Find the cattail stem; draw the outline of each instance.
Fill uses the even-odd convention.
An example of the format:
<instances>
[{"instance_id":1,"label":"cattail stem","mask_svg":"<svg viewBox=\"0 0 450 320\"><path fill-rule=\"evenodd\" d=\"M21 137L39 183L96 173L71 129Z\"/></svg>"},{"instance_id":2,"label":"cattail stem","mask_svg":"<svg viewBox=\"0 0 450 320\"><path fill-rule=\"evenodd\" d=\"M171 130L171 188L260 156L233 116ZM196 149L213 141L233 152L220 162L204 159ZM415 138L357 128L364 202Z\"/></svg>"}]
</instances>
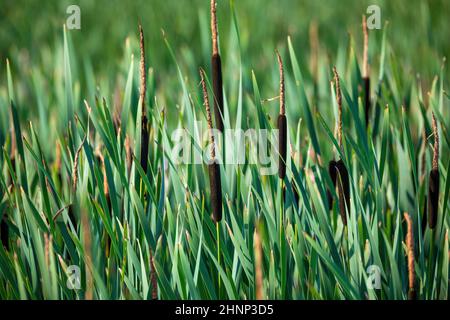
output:
<instances>
[{"instance_id":1,"label":"cattail stem","mask_svg":"<svg viewBox=\"0 0 450 320\"><path fill-rule=\"evenodd\" d=\"M211 197L212 214L212 218L216 223L221 221L222 217L222 193L221 186L220 169L218 163L214 160L216 160L215 149L215 142L212 124L212 120L211 115L208 95L206 86L205 81L205 77L204 70L200 68L200 73L202 89L203 93L204 104L206 111L210 143L211 147L210 154L211 161L208 166L210 183Z\"/></svg>"},{"instance_id":2,"label":"cattail stem","mask_svg":"<svg viewBox=\"0 0 450 320\"><path fill-rule=\"evenodd\" d=\"M415 291L415 271L414 267L415 261L414 247L413 224L412 220L409 214L405 212L404 217L407 223L406 246L407 246L408 268L408 286L409 284L408 298L411 300L415 300L416 296Z\"/></svg>"},{"instance_id":3,"label":"cattail stem","mask_svg":"<svg viewBox=\"0 0 450 320\"><path fill-rule=\"evenodd\" d=\"M211 16L212 49L212 56L211 60L212 74L213 89L214 99L214 111L216 127L222 133L224 129L223 120L224 113L223 112L223 86L222 73L221 60L219 52L218 43L218 33L216 11L216 0L211 0L210 6Z\"/></svg>"},{"instance_id":4,"label":"cattail stem","mask_svg":"<svg viewBox=\"0 0 450 320\"><path fill-rule=\"evenodd\" d=\"M287 120L285 114L285 87L284 76L283 63L280 55L278 51L276 51L279 67L280 82L279 83L279 91L280 107L277 124L278 125L279 143L279 162L278 171L280 179L284 179L286 174L286 164L287 142Z\"/></svg>"}]
</instances>

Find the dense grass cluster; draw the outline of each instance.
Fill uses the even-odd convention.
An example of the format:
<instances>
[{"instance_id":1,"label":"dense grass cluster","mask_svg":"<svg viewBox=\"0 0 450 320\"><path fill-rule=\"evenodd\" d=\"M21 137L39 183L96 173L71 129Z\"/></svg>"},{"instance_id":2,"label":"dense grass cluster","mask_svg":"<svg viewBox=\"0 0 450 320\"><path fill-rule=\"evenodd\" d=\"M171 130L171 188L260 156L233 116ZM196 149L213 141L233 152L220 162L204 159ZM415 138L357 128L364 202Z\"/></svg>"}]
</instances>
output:
<instances>
[{"instance_id":1,"label":"dense grass cluster","mask_svg":"<svg viewBox=\"0 0 450 320\"><path fill-rule=\"evenodd\" d=\"M188 44L211 54L211 59L196 59L191 52L171 46L171 34L163 32L158 44L146 42L143 35L153 25L131 23L122 58L113 71L96 75L93 61L79 53L69 30L63 29L60 44L42 50L40 62L29 63L22 57L10 56L3 69L7 73L0 83L0 222L0 299L414 299L449 299L450 156L449 115L445 59L433 79L422 79L420 64L411 72L402 67L402 58L415 52L394 52L388 42L393 23L378 31L367 30L365 22L335 53L329 53L312 22L309 50L304 50L305 39L292 38L286 33L276 48L272 46L262 74L253 71L251 60L246 58L239 22L231 1L231 29L227 39L219 37L220 13L211 0L211 28L200 18L204 33L212 32L212 41ZM203 139L199 122L212 129L280 129L276 160L280 169L273 175L262 175L263 164L180 164L175 161L173 131L177 128L187 129L193 150L206 150L219 159L230 142L205 130ZM177 71L167 75L146 52L163 45ZM73 266L81 268L80 289L74 290L67 285ZM381 289L370 288L373 266L380 271ZM245 144L245 159L255 156L252 144ZM231 146L225 152L239 153L239 145ZM227 41L226 52L218 44ZM357 50L356 43L363 43L363 50ZM369 38L369 34L378 32L380 36Z\"/></svg>"}]
</instances>

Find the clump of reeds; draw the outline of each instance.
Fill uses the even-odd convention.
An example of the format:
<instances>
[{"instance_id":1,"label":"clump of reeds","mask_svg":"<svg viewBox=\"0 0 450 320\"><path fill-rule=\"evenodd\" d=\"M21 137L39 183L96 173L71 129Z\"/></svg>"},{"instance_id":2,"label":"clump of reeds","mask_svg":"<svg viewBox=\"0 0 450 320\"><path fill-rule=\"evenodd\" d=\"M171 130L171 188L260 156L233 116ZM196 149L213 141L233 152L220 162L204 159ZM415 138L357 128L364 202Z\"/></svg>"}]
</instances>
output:
<instances>
[{"instance_id":1,"label":"clump of reeds","mask_svg":"<svg viewBox=\"0 0 450 320\"><path fill-rule=\"evenodd\" d=\"M221 221L222 217L222 193L221 186L220 169L218 164L215 160L216 157L215 152L215 141L213 131L212 121L209 102L208 94L205 82L204 70L200 69L201 84L202 86L204 104L206 111L209 134L209 140L211 148L210 161L208 165L210 185L211 198L212 216L213 221L217 223Z\"/></svg>"},{"instance_id":2,"label":"clump of reeds","mask_svg":"<svg viewBox=\"0 0 450 320\"><path fill-rule=\"evenodd\" d=\"M414 248L413 223L411 218L409 214L405 212L404 215L407 225L407 232L405 241L407 249L408 267L408 288L409 286L408 295L408 300L416 300L415 281L415 274L414 263L415 259Z\"/></svg>"},{"instance_id":3,"label":"clump of reeds","mask_svg":"<svg viewBox=\"0 0 450 320\"><path fill-rule=\"evenodd\" d=\"M284 73L282 60L280 55L278 51L276 51L279 67L280 80L279 85L279 90L280 108L277 122L279 139L279 156L278 173L280 179L284 179L286 174L286 163L287 141L287 122L285 112L285 92Z\"/></svg>"},{"instance_id":4,"label":"clump of reeds","mask_svg":"<svg viewBox=\"0 0 450 320\"><path fill-rule=\"evenodd\" d=\"M139 23L140 45L140 98L142 112L141 121L141 149L140 164L145 173L147 173L148 160L149 146L149 125L146 113L146 106L145 102L146 96L146 73L145 54L144 35L143 30L141 25Z\"/></svg>"},{"instance_id":5,"label":"clump of reeds","mask_svg":"<svg viewBox=\"0 0 450 320\"><path fill-rule=\"evenodd\" d=\"M363 73L362 77L364 88L364 97L365 119L366 127L368 126L370 111L370 103L371 105L370 96L370 77L369 73L368 54L368 44L369 46L368 31L366 17L367 16L363 15L362 20L362 26L364 38L363 53Z\"/></svg>"},{"instance_id":6,"label":"clump of reeds","mask_svg":"<svg viewBox=\"0 0 450 320\"><path fill-rule=\"evenodd\" d=\"M329 173L335 188L337 183L340 215L345 226L346 224L347 226L346 207L350 213L350 192L349 177L347 169L342 159L337 160L339 161L331 160L329 163ZM340 87L339 76L335 67L333 69L338 109L337 137L339 146L343 154L344 150L343 148L342 123L342 99ZM333 201L331 193L328 190L328 195L329 207L332 208Z\"/></svg>"},{"instance_id":7,"label":"clump of reeds","mask_svg":"<svg viewBox=\"0 0 450 320\"><path fill-rule=\"evenodd\" d=\"M212 55L211 62L212 72L213 92L214 98L213 100L215 120L216 124L216 128L222 132L224 128L223 121L223 94L222 73L221 60L219 52L218 43L218 32L216 12L216 0L211 0L210 10L211 12L211 21L212 43Z\"/></svg>"},{"instance_id":8,"label":"clump of reeds","mask_svg":"<svg viewBox=\"0 0 450 320\"><path fill-rule=\"evenodd\" d=\"M437 221L438 209L439 196L440 184L440 179L438 167L439 157L439 137L438 133L437 122L434 113L432 113L432 124L434 139L433 158L432 165L432 169L429 175L428 198L428 224L430 229L434 229L436 225Z\"/></svg>"}]
</instances>

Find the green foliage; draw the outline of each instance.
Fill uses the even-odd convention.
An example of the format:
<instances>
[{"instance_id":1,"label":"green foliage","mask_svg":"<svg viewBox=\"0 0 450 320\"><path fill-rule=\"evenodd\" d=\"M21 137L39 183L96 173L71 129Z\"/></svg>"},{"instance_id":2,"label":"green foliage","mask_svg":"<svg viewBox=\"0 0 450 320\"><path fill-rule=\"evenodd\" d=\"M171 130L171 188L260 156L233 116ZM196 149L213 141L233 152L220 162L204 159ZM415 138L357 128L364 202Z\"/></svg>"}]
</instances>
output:
<instances>
[{"instance_id":1,"label":"green foliage","mask_svg":"<svg viewBox=\"0 0 450 320\"><path fill-rule=\"evenodd\" d=\"M109 38L90 25L92 10L88 10L80 32L60 28L54 41L42 36L36 56L29 59L16 48L6 49L9 62L1 66L5 72L0 82L0 220L4 217L8 231L7 243L0 247L0 299L151 299L156 292L158 299L255 299L256 290L253 236L257 225L262 245L263 291L269 299L408 299L408 281L405 211L412 215L414 230L416 291L419 299L449 299L450 151L447 69L441 58L444 44L438 44L444 30L417 46L416 37L406 37L402 30L410 27L407 18L385 10L392 21L380 30L370 31L370 53L373 111L368 129L364 125L363 93L359 66L362 38L358 23L364 10L332 13L340 22L319 20L320 40L317 84L312 76L305 21L292 17L294 9L289 9L290 2L280 1L278 13L290 12L284 23L274 12L274 23L261 20L263 10L258 2L220 2L219 16L224 92L224 128L274 128L278 104L266 98L278 95L278 70L274 51L277 47L285 63L288 133L292 151L285 180L261 174L260 164L220 164L224 218L217 226L211 221L207 164L176 164L171 133L177 128L186 128L195 151L205 149L198 122L206 124L197 67L209 68L209 31L207 7L198 1L188 4L171 1L154 22L146 16L142 27L150 36L146 39L148 73L146 110L150 125L149 166L147 172L140 166L140 117L137 19L122 19L113 23ZM431 111L438 118L441 140L439 169L441 185L438 223L434 231L424 226L427 183L432 157ZM347 227L342 224L335 191L333 209L328 209L327 191L332 185L326 164L333 158L342 158L350 174L351 203ZM342 79L344 147L341 151L334 136L336 105L331 70L336 65ZM82 288L73 291L67 287L68 266L80 266ZM368 266L375 265L381 269L381 291L367 288ZM187 43L177 39L177 30L187 25L179 10L184 9L189 18L188 29L200 35ZM434 4L419 24L425 24L420 33L432 30L430 18L441 19ZM176 16L169 19L175 24L160 34L161 16L168 20L172 9ZM348 20L353 36L349 39L343 28ZM14 9L9 15L32 14ZM320 7L324 16L330 15L329 8ZM247 145L245 151L247 160L252 152ZM126 13L133 18L137 6ZM92 38L103 41L93 47Z\"/></svg>"}]
</instances>

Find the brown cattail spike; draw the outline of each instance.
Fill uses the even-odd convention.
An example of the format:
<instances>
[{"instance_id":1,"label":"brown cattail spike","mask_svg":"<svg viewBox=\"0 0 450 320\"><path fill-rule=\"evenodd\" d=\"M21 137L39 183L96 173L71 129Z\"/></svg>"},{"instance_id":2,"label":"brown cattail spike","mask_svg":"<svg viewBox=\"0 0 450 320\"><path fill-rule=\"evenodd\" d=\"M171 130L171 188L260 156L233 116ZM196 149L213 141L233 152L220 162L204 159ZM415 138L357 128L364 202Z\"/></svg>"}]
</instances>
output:
<instances>
[{"instance_id":1,"label":"brown cattail spike","mask_svg":"<svg viewBox=\"0 0 450 320\"><path fill-rule=\"evenodd\" d=\"M338 126L337 131L339 147L342 149L343 148L342 139L342 126L343 128L342 121L342 99L340 85L339 76L337 72L336 67L333 67L334 78L335 82L336 93L336 97L338 108L338 122L337 120Z\"/></svg>"},{"instance_id":2,"label":"brown cattail spike","mask_svg":"<svg viewBox=\"0 0 450 320\"><path fill-rule=\"evenodd\" d=\"M140 96L142 116L141 121L141 147L140 164L145 173L147 173L148 160L149 146L149 135L148 120L146 114L145 100L146 92L146 73L145 54L144 35L143 30L141 25L139 23L140 43Z\"/></svg>"},{"instance_id":3,"label":"brown cattail spike","mask_svg":"<svg viewBox=\"0 0 450 320\"><path fill-rule=\"evenodd\" d=\"M145 52L144 35L142 26L139 23L140 48L140 92L139 90L140 95L140 99L142 104L142 114L144 115L146 111L144 107L145 103L146 87L146 71L145 56Z\"/></svg>"},{"instance_id":4,"label":"brown cattail spike","mask_svg":"<svg viewBox=\"0 0 450 320\"><path fill-rule=\"evenodd\" d=\"M151 273L150 277L151 281L152 289L151 293L152 297L152 300L157 300L158 298L158 286L157 282L156 271L154 261L154 256L151 249L150 248L149 263L150 261Z\"/></svg>"},{"instance_id":5,"label":"brown cattail spike","mask_svg":"<svg viewBox=\"0 0 450 320\"><path fill-rule=\"evenodd\" d=\"M260 237L257 229L255 229L254 236L254 243L253 241L254 247L255 269L255 281L256 291L255 289L256 300L263 300L264 298L263 278L262 265L262 247Z\"/></svg>"},{"instance_id":6,"label":"brown cattail spike","mask_svg":"<svg viewBox=\"0 0 450 320\"><path fill-rule=\"evenodd\" d=\"M429 176L428 196L427 200L428 214L428 224L430 229L434 229L437 223L438 217L439 194L440 190L440 177L438 168L439 154L439 137L438 133L437 122L434 113L432 115L432 124L434 136L433 160L432 169Z\"/></svg>"},{"instance_id":7,"label":"brown cattail spike","mask_svg":"<svg viewBox=\"0 0 450 320\"><path fill-rule=\"evenodd\" d=\"M368 53L368 44L369 46L368 31L367 24L365 15L363 15L362 22L364 38L363 59L363 74L364 96L365 118L366 129L367 128L369 121L370 109L371 105L370 98L370 78L369 74Z\"/></svg>"},{"instance_id":8,"label":"brown cattail spike","mask_svg":"<svg viewBox=\"0 0 450 320\"><path fill-rule=\"evenodd\" d=\"M214 104L214 111L216 128L223 133L224 128L223 121L224 112L223 114L223 88L222 71L221 60L219 52L218 43L218 33L216 11L216 0L211 0L211 22L212 44L212 55L211 59L212 79L213 84Z\"/></svg>"},{"instance_id":9,"label":"brown cattail spike","mask_svg":"<svg viewBox=\"0 0 450 320\"><path fill-rule=\"evenodd\" d=\"M347 218L346 211L350 212L350 191L349 176L348 171L342 159L341 159L336 162L337 171L338 175L337 178L337 182L339 201L339 208L342 221L344 225L347 225Z\"/></svg>"},{"instance_id":10,"label":"brown cattail spike","mask_svg":"<svg viewBox=\"0 0 450 320\"><path fill-rule=\"evenodd\" d=\"M280 81L279 86L280 109L277 123L278 127L279 139L279 167L278 165L279 177L280 179L284 179L286 174L286 164L287 142L287 120L285 114L285 93L284 76L283 65L282 60L277 50L276 52L279 66Z\"/></svg>"},{"instance_id":11,"label":"brown cattail spike","mask_svg":"<svg viewBox=\"0 0 450 320\"><path fill-rule=\"evenodd\" d=\"M364 38L363 55L363 78L368 78L369 76L368 54L368 49L369 41L367 24L366 17L364 14L362 17L362 26Z\"/></svg>"},{"instance_id":12,"label":"brown cattail spike","mask_svg":"<svg viewBox=\"0 0 450 320\"><path fill-rule=\"evenodd\" d=\"M7 221L6 210L5 213L0 218L0 234L1 242L5 249L8 250L9 250L9 227Z\"/></svg>"},{"instance_id":13,"label":"brown cattail spike","mask_svg":"<svg viewBox=\"0 0 450 320\"><path fill-rule=\"evenodd\" d=\"M200 73L202 89L203 93L204 104L206 111L209 133L210 142L211 148L211 161L208 165L209 176L210 184L211 199L212 214L212 218L215 223L220 222L222 218L222 193L221 186L220 169L218 164L215 160L215 143L212 125L212 121L209 102L207 90L205 82L205 77L203 69L200 69Z\"/></svg>"},{"instance_id":14,"label":"brown cattail spike","mask_svg":"<svg viewBox=\"0 0 450 320\"><path fill-rule=\"evenodd\" d=\"M337 174L337 163L335 160L331 160L328 167L330 178L331 178L334 189L336 188ZM329 209L331 210L333 206L333 196L330 190L327 190L327 194Z\"/></svg>"},{"instance_id":15,"label":"brown cattail spike","mask_svg":"<svg viewBox=\"0 0 450 320\"><path fill-rule=\"evenodd\" d=\"M218 30L217 26L216 7L216 0L211 0L210 4L211 18L211 22L212 42L212 53L213 55L217 55L219 54L218 45Z\"/></svg>"},{"instance_id":16,"label":"brown cattail spike","mask_svg":"<svg viewBox=\"0 0 450 320\"><path fill-rule=\"evenodd\" d=\"M411 301L415 299L415 271L414 267L415 261L414 247L413 224L412 220L409 214L405 212L404 215L407 224L406 245L407 249L408 265L408 284L409 286L408 297Z\"/></svg>"}]
</instances>

